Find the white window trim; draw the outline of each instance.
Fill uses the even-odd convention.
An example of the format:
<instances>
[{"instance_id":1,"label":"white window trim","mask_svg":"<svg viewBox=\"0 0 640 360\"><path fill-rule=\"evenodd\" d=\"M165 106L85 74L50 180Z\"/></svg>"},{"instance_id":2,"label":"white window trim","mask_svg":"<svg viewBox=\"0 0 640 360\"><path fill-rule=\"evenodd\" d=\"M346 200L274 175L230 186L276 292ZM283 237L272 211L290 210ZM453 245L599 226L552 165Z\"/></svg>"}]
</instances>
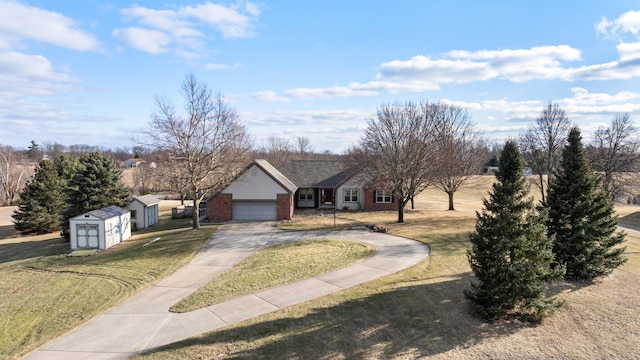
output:
<instances>
[{"instance_id":1,"label":"white window trim","mask_svg":"<svg viewBox=\"0 0 640 360\"><path fill-rule=\"evenodd\" d=\"M357 203L359 200L359 189L355 188L349 188L347 189L343 189L343 199L345 203Z\"/></svg>"}]
</instances>

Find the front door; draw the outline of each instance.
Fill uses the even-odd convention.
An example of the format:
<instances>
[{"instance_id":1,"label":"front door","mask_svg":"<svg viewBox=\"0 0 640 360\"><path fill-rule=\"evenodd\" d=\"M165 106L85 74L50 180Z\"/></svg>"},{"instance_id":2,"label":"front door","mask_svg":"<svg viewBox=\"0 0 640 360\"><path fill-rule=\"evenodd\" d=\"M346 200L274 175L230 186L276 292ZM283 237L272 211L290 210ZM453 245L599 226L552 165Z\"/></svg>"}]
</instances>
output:
<instances>
[{"instance_id":1,"label":"front door","mask_svg":"<svg viewBox=\"0 0 640 360\"><path fill-rule=\"evenodd\" d=\"M321 197L322 205L333 205L334 203L334 193L333 189L321 189Z\"/></svg>"}]
</instances>

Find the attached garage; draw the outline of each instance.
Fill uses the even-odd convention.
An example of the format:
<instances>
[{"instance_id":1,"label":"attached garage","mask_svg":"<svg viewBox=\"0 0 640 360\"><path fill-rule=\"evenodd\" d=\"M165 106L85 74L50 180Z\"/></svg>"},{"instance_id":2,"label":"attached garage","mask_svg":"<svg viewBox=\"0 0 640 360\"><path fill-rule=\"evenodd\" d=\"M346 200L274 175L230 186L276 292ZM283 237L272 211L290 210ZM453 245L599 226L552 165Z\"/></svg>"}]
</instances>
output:
<instances>
[{"instance_id":1,"label":"attached garage","mask_svg":"<svg viewBox=\"0 0 640 360\"><path fill-rule=\"evenodd\" d=\"M129 211L116 206L112 206L101 209L94 210L70 219L70 241L72 250L81 249L99 249L103 250L108 248L127 239L131 236L131 220Z\"/></svg>"},{"instance_id":2,"label":"attached garage","mask_svg":"<svg viewBox=\"0 0 640 360\"><path fill-rule=\"evenodd\" d=\"M238 177L219 193L207 200L207 212L209 221L221 222L230 221L271 221L292 219L294 204L294 194L297 189L295 185L265 160L256 160L245 169Z\"/></svg>"},{"instance_id":3,"label":"attached garage","mask_svg":"<svg viewBox=\"0 0 640 360\"><path fill-rule=\"evenodd\" d=\"M233 220L244 221L273 221L277 220L277 201L258 201L234 200L232 204L232 216Z\"/></svg>"}]
</instances>

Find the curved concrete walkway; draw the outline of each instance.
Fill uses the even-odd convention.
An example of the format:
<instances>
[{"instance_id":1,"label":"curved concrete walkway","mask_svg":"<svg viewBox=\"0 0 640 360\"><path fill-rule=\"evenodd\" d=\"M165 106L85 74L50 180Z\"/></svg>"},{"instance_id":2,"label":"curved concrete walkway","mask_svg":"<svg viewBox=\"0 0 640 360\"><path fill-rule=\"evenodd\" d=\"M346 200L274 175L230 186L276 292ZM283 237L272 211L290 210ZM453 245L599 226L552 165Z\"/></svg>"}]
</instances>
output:
<instances>
[{"instance_id":1,"label":"curved concrete walkway","mask_svg":"<svg viewBox=\"0 0 640 360\"><path fill-rule=\"evenodd\" d=\"M379 278L402 270L418 263L429 255L429 249L427 245L409 239L363 230L325 231L281 231L272 223L246 223L226 224L215 234L199 254L186 266L117 306L37 350L27 355L24 359L66 359L89 359L94 360L121 359L273 311ZM169 307L253 253L257 250L270 245L322 238L354 240L373 244L377 249L373 256L348 267L323 274L301 281L256 293L187 313L178 314L168 312Z\"/></svg>"}]
</instances>

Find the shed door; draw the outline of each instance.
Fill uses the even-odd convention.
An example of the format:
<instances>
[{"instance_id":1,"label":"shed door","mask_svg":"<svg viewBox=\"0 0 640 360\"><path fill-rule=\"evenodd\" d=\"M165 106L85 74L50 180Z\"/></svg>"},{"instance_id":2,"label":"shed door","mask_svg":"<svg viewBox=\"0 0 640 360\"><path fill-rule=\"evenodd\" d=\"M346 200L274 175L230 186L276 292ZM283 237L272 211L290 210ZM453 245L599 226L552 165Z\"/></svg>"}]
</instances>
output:
<instances>
[{"instance_id":1,"label":"shed door","mask_svg":"<svg viewBox=\"0 0 640 360\"><path fill-rule=\"evenodd\" d=\"M99 224L76 224L76 231L78 246L80 248L98 248L99 244Z\"/></svg>"},{"instance_id":2,"label":"shed door","mask_svg":"<svg viewBox=\"0 0 640 360\"><path fill-rule=\"evenodd\" d=\"M233 201L232 206L232 216L233 220L246 221L273 221L277 220L277 206L276 201Z\"/></svg>"}]
</instances>

